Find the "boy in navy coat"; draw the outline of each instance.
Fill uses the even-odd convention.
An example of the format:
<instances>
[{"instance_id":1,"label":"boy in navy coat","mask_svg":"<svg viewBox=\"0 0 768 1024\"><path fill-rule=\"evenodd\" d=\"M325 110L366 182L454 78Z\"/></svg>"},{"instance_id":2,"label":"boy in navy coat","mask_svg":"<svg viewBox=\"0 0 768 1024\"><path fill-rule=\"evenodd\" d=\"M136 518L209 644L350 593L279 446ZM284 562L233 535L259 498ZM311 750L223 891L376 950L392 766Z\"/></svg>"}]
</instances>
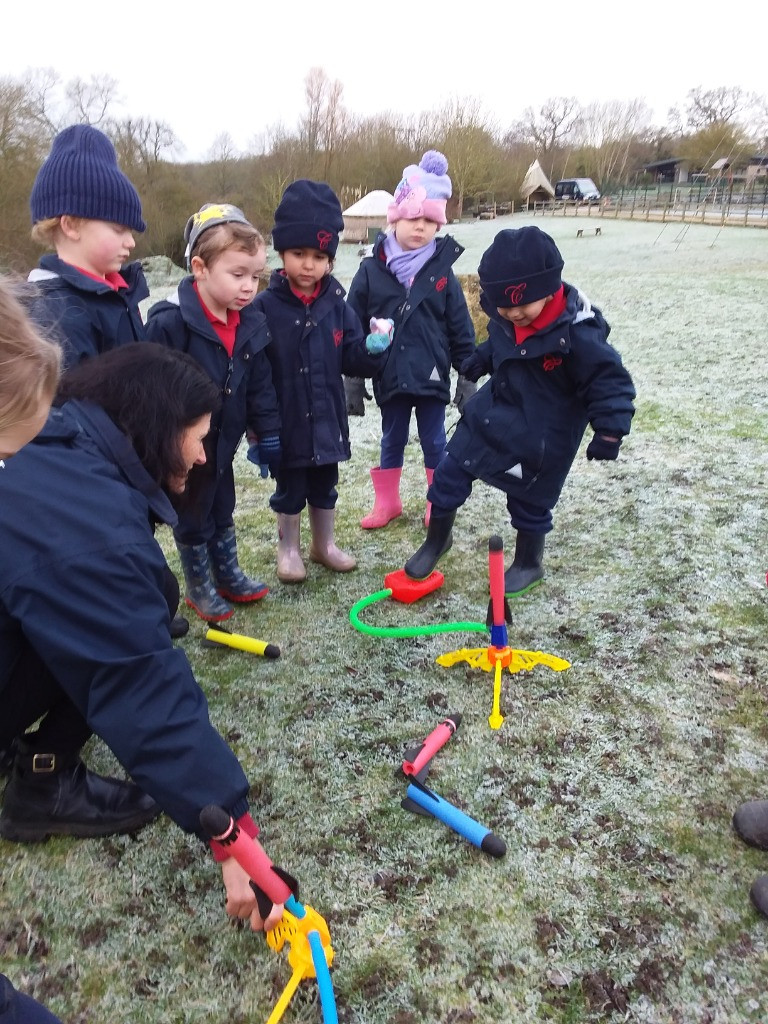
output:
<instances>
[{"instance_id":1,"label":"boy in navy coat","mask_svg":"<svg viewBox=\"0 0 768 1024\"><path fill-rule=\"evenodd\" d=\"M337 572L347 572L356 567L355 558L338 548L333 537L339 462L350 459L349 431L342 375L377 376L385 359L390 337L376 333L364 337L358 316L344 300L345 291L331 273L343 220L340 203L328 184L302 179L287 186L275 213L272 241L283 262L283 269L273 272L268 290L257 295L254 305L265 312L272 337L268 350L282 418L282 461L276 473L276 490L269 503L278 516L277 576L283 582L296 584L307 577L300 549L300 521L303 508L308 505L312 538L309 559Z\"/></svg>"},{"instance_id":2,"label":"boy in navy coat","mask_svg":"<svg viewBox=\"0 0 768 1024\"><path fill-rule=\"evenodd\" d=\"M38 287L30 308L33 318L61 339L66 367L123 344L146 339L138 303L150 294L139 261L125 263L135 246L134 233L145 231L140 199L134 186L118 167L115 150L107 136L90 125L77 124L64 129L53 141L51 152L39 170L30 197L33 238L56 252L43 255L28 279Z\"/></svg>"},{"instance_id":3,"label":"boy in navy coat","mask_svg":"<svg viewBox=\"0 0 768 1024\"><path fill-rule=\"evenodd\" d=\"M553 239L535 226L500 231L480 261L481 305L490 318L489 337L463 364L460 372L474 382L487 373L492 376L468 402L428 493L434 507L426 541L404 566L411 578L426 578L451 545L456 510L468 498L475 480L480 479L505 492L511 521L517 532L515 558L505 575L506 596L518 596L542 581L545 536L552 528L552 514L588 423L596 431L585 453L590 460L615 460L633 418L635 389L617 351L607 342L610 326L577 288L561 281L562 258Z\"/></svg>"}]
</instances>

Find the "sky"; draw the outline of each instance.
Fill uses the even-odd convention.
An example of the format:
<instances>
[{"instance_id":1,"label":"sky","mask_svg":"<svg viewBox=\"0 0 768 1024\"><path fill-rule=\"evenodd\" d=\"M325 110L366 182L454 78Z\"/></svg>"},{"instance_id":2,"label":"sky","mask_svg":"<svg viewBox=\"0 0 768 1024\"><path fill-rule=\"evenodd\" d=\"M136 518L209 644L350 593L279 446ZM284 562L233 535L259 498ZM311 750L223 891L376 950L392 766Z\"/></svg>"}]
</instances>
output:
<instances>
[{"instance_id":1,"label":"sky","mask_svg":"<svg viewBox=\"0 0 768 1024\"><path fill-rule=\"evenodd\" d=\"M304 77L316 65L344 85L343 102L352 114L363 116L389 111L408 115L436 109L451 98L478 98L483 110L503 129L553 96L574 96L582 103L645 99L659 125L665 123L669 107L683 105L692 87L738 86L747 92L768 95L761 8L755 0L740 4L733 25L722 5L716 18L706 15L705 5L631 5L613 0L560 0L522 5L502 0L466 4L392 5L339 0L334 4L293 0L228 4L218 9L195 0L136 0L108 3L79 0L76 6L50 0L35 0L30 5L16 4L4 12L4 52L0 77L19 78L29 69L52 68L64 81L108 75L118 82L115 116L144 116L168 123L181 143L175 159L205 159L217 137L228 132L238 152L251 148L252 140L277 122L292 130L304 109Z\"/></svg>"}]
</instances>

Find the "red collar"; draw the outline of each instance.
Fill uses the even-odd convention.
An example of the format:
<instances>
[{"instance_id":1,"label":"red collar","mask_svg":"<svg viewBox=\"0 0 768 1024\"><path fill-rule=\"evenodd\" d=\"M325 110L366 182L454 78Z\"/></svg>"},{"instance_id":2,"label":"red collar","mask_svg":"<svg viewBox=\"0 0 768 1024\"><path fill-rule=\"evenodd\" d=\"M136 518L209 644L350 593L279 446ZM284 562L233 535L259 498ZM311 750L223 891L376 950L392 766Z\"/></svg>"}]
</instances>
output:
<instances>
[{"instance_id":1,"label":"red collar","mask_svg":"<svg viewBox=\"0 0 768 1024\"><path fill-rule=\"evenodd\" d=\"M295 289L292 284L288 281L291 292L302 301L304 305L308 306L319 296L322 283L322 278L317 284L312 294L307 295ZM287 279L287 275L283 269L282 273Z\"/></svg>"},{"instance_id":2,"label":"red collar","mask_svg":"<svg viewBox=\"0 0 768 1024\"><path fill-rule=\"evenodd\" d=\"M227 310L227 318L225 322L209 310L201 296L198 287L197 282L193 282L193 287L203 310L205 316L208 321L215 326L218 325L231 329L236 328L240 322L240 312L236 310Z\"/></svg>"},{"instance_id":3,"label":"red collar","mask_svg":"<svg viewBox=\"0 0 768 1024\"><path fill-rule=\"evenodd\" d=\"M127 283L119 272L111 272L103 276L97 274L76 265L70 264L81 273L89 278L99 282L108 284L115 291L121 288L128 288Z\"/></svg>"},{"instance_id":4,"label":"red collar","mask_svg":"<svg viewBox=\"0 0 768 1024\"><path fill-rule=\"evenodd\" d=\"M564 293L564 288L562 284L559 289L553 296L536 319L526 326L518 326L513 324L516 345L522 344L527 338L549 326L563 313L566 307L566 299Z\"/></svg>"}]
</instances>

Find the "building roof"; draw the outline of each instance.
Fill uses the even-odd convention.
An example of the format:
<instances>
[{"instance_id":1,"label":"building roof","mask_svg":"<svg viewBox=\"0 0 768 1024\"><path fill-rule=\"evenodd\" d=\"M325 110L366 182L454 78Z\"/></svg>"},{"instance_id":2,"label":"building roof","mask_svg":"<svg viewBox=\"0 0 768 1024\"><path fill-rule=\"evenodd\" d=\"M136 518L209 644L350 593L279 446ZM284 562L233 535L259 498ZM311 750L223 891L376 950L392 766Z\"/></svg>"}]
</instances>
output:
<instances>
[{"instance_id":1,"label":"building roof","mask_svg":"<svg viewBox=\"0 0 768 1024\"><path fill-rule=\"evenodd\" d=\"M522 183L520 193L523 199L527 199L536 189L541 188L545 190L551 197L554 197L554 189L543 170L538 160L536 158L529 167Z\"/></svg>"},{"instance_id":2,"label":"building roof","mask_svg":"<svg viewBox=\"0 0 768 1024\"><path fill-rule=\"evenodd\" d=\"M342 212L344 217L385 217L389 205L394 202L394 196L385 190L373 190Z\"/></svg>"}]
</instances>

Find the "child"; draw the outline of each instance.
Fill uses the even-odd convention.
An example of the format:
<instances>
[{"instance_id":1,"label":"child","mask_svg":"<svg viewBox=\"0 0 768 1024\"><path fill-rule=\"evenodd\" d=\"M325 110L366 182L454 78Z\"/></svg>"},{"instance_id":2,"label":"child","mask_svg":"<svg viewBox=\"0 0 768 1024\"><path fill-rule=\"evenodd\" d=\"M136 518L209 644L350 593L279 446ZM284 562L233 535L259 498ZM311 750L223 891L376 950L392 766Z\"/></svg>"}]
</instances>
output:
<instances>
[{"instance_id":1,"label":"child","mask_svg":"<svg viewBox=\"0 0 768 1024\"><path fill-rule=\"evenodd\" d=\"M364 338L357 316L344 300L344 288L330 275L343 221L339 200L327 184L303 179L288 185L276 210L272 237L273 245L283 261L283 269L273 272L268 290L259 294L254 304L266 314L272 338L268 351L283 420L281 464L276 473L276 490L269 503L278 516L279 534L276 575L284 583L302 582L307 576L300 549L300 517L307 503L312 537L309 559L339 573L355 569L356 560L338 548L333 537L339 462L350 459L348 424L342 374L374 376L385 359L390 337L375 332Z\"/></svg>"},{"instance_id":2,"label":"child","mask_svg":"<svg viewBox=\"0 0 768 1024\"><path fill-rule=\"evenodd\" d=\"M206 444L207 462L190 477L190 498L179 511L179 521L174 533L186 584L186 602L206 622L227 620L233 613L231 602L259 601L269 590L263 583L247 576L239 566L233 515L236 500L232 460L246 428L258 435L260 462L274 467L280 459L280 420L269 360L264 352L270 338L265 317L252 303L267 259L264 240L238 207L227 204L206 204L188 220L184 233L191 275L183 279L174 295L150 308L147 327L148 339L191 354L221 389L222 409L215 417Z\"/></svg>"},{"instance_id":3,"label":"child","mask_svg":"<svg viewBox=\"0 0 768 1024\"><path fill-rule=\"evenodd\" d=\"M446 224L446 201L453 193L445 156L435 151L427 151L419 164L406 167L386 216L394 231L377 239L372 256L363 260L350 288L348 301L365 326L371 317L393 318L394 326L393 344L384 370L374 385L374 394L381 411L382 434L379 466L370 470L375 496L374 509L360 521L362 528L380 528L401 515L400 482L412 410L415 409L428 486L446 448L445 409L450 400L450 369L458 367L473 351L476 337L465 299L451 267L463 250L450 235L435 241L437 229ZM428 502L424 522L429 525L430 509Z\"/></svg>"},{"instance_id":4,"label":"child","mask_svg":"<svg viewBox=\"0 0 768 1024\"><path fill-rule=\"evenodd\" d=\"M54 140L50 154L39 169L30 198L33 239L57 252L42 256L39 267L31 272L28 279L36 284L39 292L31 307L32 316L43 326L60 333L67 366L126 343L146 339L138 304L150 294L139 261L122 266L136 244L132 233L146 230L137 190L118 167L114 146L104 134L89 125L77 124L64 129Z\"/></svg>"},{"instance_id":5,"label":"child","mask_svg":"<svg viewBox=\"0 0 768 1024\"><path fill-rule=\"evenodd\" d=\"M586 452L588 459L616 460L623 436L629 433L636 389L618 354L607 341L610 326L577 288L561 281L562 258L551 236L533 226L500 231L480 261L481 305L490 318L489 337L462 366L462 373L473 381L490 372L491 378L467 403L443 461L438 465L429 494L434 507L426 541L404 566L412 578L426 578L452 542L451 531L457 508L465 502L478 478L505 492L512 525L518 530L514 561L504 576L506 596L519 596L543 579L542 560L545 534L552 529L552 513L586 428L590 422L595 432Z\"/></svg>"}]
</instances>

